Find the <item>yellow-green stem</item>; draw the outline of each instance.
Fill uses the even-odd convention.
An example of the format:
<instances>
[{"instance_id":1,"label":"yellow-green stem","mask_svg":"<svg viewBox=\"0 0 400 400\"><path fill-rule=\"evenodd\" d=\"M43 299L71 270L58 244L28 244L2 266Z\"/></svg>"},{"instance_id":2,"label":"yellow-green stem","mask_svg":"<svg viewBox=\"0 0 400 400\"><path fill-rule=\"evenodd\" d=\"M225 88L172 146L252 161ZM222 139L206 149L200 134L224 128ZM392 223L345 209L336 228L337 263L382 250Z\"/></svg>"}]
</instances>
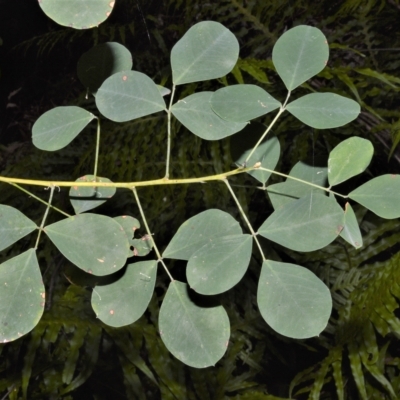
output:
<instances>
[{"instance_id":1,"label":"yellow-green stem","mask_svg":"<svg viewBox=\"0 0 400 400\"><path fill-rule=\"evenodd\" d=\"M244 211L242 207L227 179L223 180L223 181L226 185L231 194L231 195L235 202L239 210L251 233L258 247L263 260L264 260L265 262L266 258L257 237L257 233L254 230Z\"/></svg>"},{"instance_id":2,"label":"yellow-green stem","mask_svg":"<svg viewBox=\"0 0 400 400\"><path fill-rule=\"evenodd\" d=\"M131 189L134 195L136 202L138 206L141 217L145 226L146 231L147 235L151 238L154 250L155 250L158 259L157 261L161 263L163 266L167 274L171 280L171 281L175 281L174 280L168 269L162 259L161 253L160 253L153 237L153 235L150 230L142 208L141 203L138 196L136 188L131 188Z\"/></svg>"},{"instance_id":3,"label":"yellow-green stem","mask_svg":"<svg viewBox=\"0 0 400 400\"><path fill-rule=\"evenodd\" d=\"M37 238L35 245L35 251L38 247L41 235L42 232L49 212L50 207L51 209L51 204L53 197L55 187L51 185L50 190L50 194L48 203L42 220L39 230Z\"/></svg>"}]
</instances>

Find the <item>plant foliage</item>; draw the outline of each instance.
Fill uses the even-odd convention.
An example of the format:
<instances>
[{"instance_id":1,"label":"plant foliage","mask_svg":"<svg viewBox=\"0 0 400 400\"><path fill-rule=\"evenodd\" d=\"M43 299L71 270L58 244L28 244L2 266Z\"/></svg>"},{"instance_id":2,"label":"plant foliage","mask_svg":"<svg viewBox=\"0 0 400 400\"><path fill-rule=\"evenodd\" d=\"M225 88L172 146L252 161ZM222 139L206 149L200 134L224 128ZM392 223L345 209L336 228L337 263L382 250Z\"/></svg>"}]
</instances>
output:
<instances>
[{"instance_id":1,"label":"plant foliage","mask_svg":"<svg viewBox=\"0 0 400 400\"><path fill-rule=\"evenodd\" d=\"M398 175L386 175L371 180L345 195L333 192L331 188L363 172L370 164L373 148L370 141L358 138L347 139L334 148L322 169L304 164L295 172L296 165L283 183L266 186L269 177L275 174L279 156L279 141L267 134L280 115L287 111L303 123L317 129L330 129L348 123L359 114L359 106L353 101L333 93L311 93L289 102L291 92L318 73L326 64L328 47L322 31L302 25L285 33L273 49L273 62L288 91L285 101L279 101L256 85L231 85L213 92L203 91L184 97L173 103L176 86L220 77L231 71L237 60L236 43L232 34L221 25L210 21L195 25L176 45L171 54L173 85L169 107L162 98L169 92L138 71L112 70L101 86L86 84L96 98L96 104L102 115L113 121L122 122L164 111L168 118L167 158L165 178L151 181L131 181L115 183L97 176L97 153L94 173L78 179L76 183L48 181L51 190L48 211L57 185L71 186L70 196L76 215L49 225L45 224L47 212L39 226L12 207L9 225L15 226L20 213L27 234L37 229L39 233L37 243L28 251L38 266L35 254L42 231L46 234L64 256L81 269L97 276L107 275L122 268L129 257L147 255L153 246L157 257L149 261L127 262L123 274L110 283L94 285L91 304L100 320L113 327L128 325L140 318L150 302L156 278L157 264L161 265L171 278L159 315L159 335L169 351L186 364L198 368L214 365L225 353L229 339L229 319L220 304L203 304L208 301L194 294L209 295L224 293L238 283L246 272L252 256L252 241L256 243L263 260L257 296L260 313L270 326L283 335L294 338L308 338L319 334L327 325L332 305L328 287L311 272L299 265L274 261L264 255L264 245L257 240L257 234L295 251L306 252L322 249L340 236L356 249L362 242L359 223L351 206L337 201L341 197L351 199L384 218L394 219L400 217ZM171 132L176 125L172 117L201 139L218 140L228 136L244 138L244 144L235 158L238 168L233 170L222 169L212 176L189 170L188 165L183 171L192 182L222 181L236 203L251 235L244 234L239 224L226 212L214 209L205 211L183 223L163 253L159 252L142 208L136 187L188 183L178 180L170 158ZM56 119L50 110L33 126L34 145L45 150L58 150L69 144L95 116L79 107L79 114L69 116L59 106L60 113ZM243 211L246 207L236 196L229 182L230 177L243 173L254 176L268 192L275 211L255 231ZM133 233L138 227L136 222L125 224L122 216L115 219L85 212L100 205L113 196L116 187L132 189L147 232L144 239L133 239ZM343 398L343 381L340 376L339 347L330 351L318 374L306 376L318 382L310 391L316 397L332 362L338 396ZM349 348L352 371L362 397L367 396L359 359L362 348ZM170 259L187 260L187 285L172 278L164 261ZM256 138L257 124L248 121L278 109L270 126L261 126ZM393 390L382 372L364 367L393 395ZM63 371L63 382L68 385L65 393L80 385L77 378L71 383L73 371ZM17 325L13 332L25 334L39 322L37 316L23 329ZM40 330L41 322L35 330L37 347L46 328ZM76 331L76 350L85 342L81 332ZM25 289L35 289L43 299L44 289L30 284ZM78 356L75 349L71 353L69 366L75 364ZM10 265L25 253L2 263L2 268ZM4 249L26 235L19 233ZM3 341L17 338L3 333ZM24 394L29 379L24 375ZM310 54L320 61L310 63ZM142 364L145 375L153 376ZM96 152L99 147L99 123ZM34 141L42 140L43 148ZM151 229L157 230L155 220ZM36 350L32 343L31 354Z\"/></svg>"}]
</instances>

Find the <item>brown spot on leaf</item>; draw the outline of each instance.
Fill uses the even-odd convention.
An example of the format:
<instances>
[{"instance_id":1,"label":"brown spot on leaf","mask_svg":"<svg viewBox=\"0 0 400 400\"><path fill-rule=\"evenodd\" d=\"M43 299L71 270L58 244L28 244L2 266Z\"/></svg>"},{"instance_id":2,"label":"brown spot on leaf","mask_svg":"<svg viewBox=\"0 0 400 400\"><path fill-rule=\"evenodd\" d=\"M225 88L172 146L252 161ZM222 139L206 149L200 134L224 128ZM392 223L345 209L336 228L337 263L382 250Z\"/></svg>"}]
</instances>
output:
<instances>
[{"instance_id":1,"label":"brown spot on leaf","mask_svg":"<svg viewBox=\"0 0 400 400\"><path fill-rule=\"evenodd\" d=\"M342 231L344 227L341 225L340 224L337 228L336 232L334 232L338 235L339 235L341 231Z\"/></svg>"},{"instance_id":2,"label":"brown spot on leaf","mask_svg":"<svg viewBox=\"0 0 400 400\"><path fill-rule=\"evenodd\" d=\"M126 81L127 80L127 76L125 75L122 77L123 81Z\"/></svg>"},{"instance_id":3,"label":"brown spot on leaf","mask_svg":"<svg viewBox=\"0 0 400 400\"><path fill-rule=\"evenodd\" d=\"M110 310L110 314L113 315L114 315L114 310Z\"/></svg>"},{"instance_id":4,"label":"brown spot on leaf","mask_svg":"<svg viewBox=\"0 0 400 400\"><path fill-rule=\"evenodd\" d=\"M45 293L43 292L40 294L43 299L45 299Z\"/></svg>"},{"instance_id":5,"label":"brown spot on leaf","mask_svg":"<svg viewBox=\"0 0 400 400\"><path fill-rule=\"evenodd\" d=\"M115 3L115 1L111 1L109 4L110 7L113 8Z\"/></svg>"}]
</instances>

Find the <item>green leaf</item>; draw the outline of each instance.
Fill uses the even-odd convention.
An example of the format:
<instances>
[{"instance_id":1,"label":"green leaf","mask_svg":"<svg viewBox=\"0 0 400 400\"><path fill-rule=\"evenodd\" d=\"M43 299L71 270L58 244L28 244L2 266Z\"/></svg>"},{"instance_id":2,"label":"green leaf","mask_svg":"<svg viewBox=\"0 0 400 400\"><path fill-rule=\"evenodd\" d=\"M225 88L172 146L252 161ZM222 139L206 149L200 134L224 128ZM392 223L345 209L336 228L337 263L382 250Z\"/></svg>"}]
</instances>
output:
<instances>
[{"instance_id":1,"label":"green leaf","mask_svg":"<svg viewBox=\"0 0 400 400\"><path fill-rule=\"evenodd\" d=\"M78 29L86 29L96 27L108 18L112 11L115 3L115 0L39 0L39 4L45 14L50 18L60 25Z\"/></svg>"},{"instance_id":2,"label":"green leaf","mask_svg":"<svg viewBox=\"0 0 400 400\"><path fill-rule=\"evenodd\" d=\"M193 25L177 43L176 43L171 52L171 62L173 78L173 83L177 85L219 78L229 73L233 68L237 62L239 51L239 44L232 32L219 23L211 21L204 21Z\"/></svg>"},{"instance_id":3,"label":"green leaf","mask_svg":"<svg viewBox=\"0 0 400 400\"><path fill-rule=\"evenodd\" d=\"M375 78L388 85L395 89L398 88L393 82L400 84L400 80L398 76L395 76L388 74L376 71L369 68L353 68L352 70L360 74Z\"/></svg>"},{"instance_id":4,"label":"green leaf","mask_svg":"<svg viewBox=\"0 0 400 400\"><path fill-rule=\"evenodd\" d=\"M363 241L361 233L357 219L352 207L349 203L346 203L345 209L344 220L344 229L340 232L340 236L354 247L357 249L363 246Z\"/></svg>"},{"instance_id":5,"label":"green leaf","mask_svg":"<svg viewBox=\"0 0 400 400\"><path fill-rule=\"evenodd\" d=\"M139 240L134 238L135 233L140 227L140 223L137 219L130 216L122 216L113 218L121 225L125 232L127 236L129 243L130 247L128 253L128 257L137 256L145 256L149 254L153 247L153 242L151 238L147 234L142 236Z\"/></svg>"},{"instance_id":6,"label":"green leaf","mask_svg":"<svg viewBox=\"0 0 400 400\"><path fill-rule=\"evenodd\" d=\"M281 103L276 100L263 89L255 85L242 84L240 85L234 85L222 88L213 93L210 101L212 110L225 120L236 122L246 122L266 114L280 107Z\"/></svg>"},{"instance_id":7,"label":"green leaf","mask_svg":"<svg viewBox=\"0 0 400 400\"><path fill-rule=\"evenodd\" d=\"M330 186L334 186L347 180L352 177L362 173L368 166L372 158L374 149L372 143L368 140L357 137L352 137L338 144L330 153L328 161L328 178Z\"/></svg>"},{"instance_id":8,"label":"green leaf","mask_svg":"<svg viewBox=\"0 0 400 400\"><path fill-rule=\"evenodd\" d=\"M127 71L132 69L132 56L129 50L124 46L118 43L112 42L107 42L94 47L82 55L78 61L77 70L78 77L82 84L91 91L94 95L105 79L120 71Z\"/></svg>"},{"instance_id":9,"label":"green leaf","mask_svg":"<svg viewBox=\"0 0 400 400\"><path fill-rule=\"evenodd\" d=\"M158 90L159 88L160 93L163 97L169 95L171 92L171 90L160 85L157 85Z\"/></svg>"},{"instance_id":10,"label":"green leaf","mask_svg":"<svg viewBox=\"0 0 400 400\"><path fill-rule=\"evenodd\" d=\"M360 107L358 103L353 100L347 98L333 93L310 93L288 104L286 108L289 112L305 124L311 127L319 129L328 129L342 126L352 121L357 118L360 112Z\"/></svg>"},{"instance_id":11,"label":"green leaf","mask_svg":"<svg viewBox=\"0 0 400 400\"><path fill-rule=\"evenodd\" d=\"M0 342L5 343L19 338L33 329L38 323L44 311L45 299L45 291L35 251L34 249L29 249L21 254L8 260L0 265Z\"/></svg>"},{"instance_id":12,"label":"green leaf","mask_svg":"<svg viewBox=\"0 0 400 400\"><path fill-rule=\"evenodd\" d=\"M324 69L329 57L329 47L325 36L319 29L309 26L302 25L291 29L284 33L277 41L273 49L272 55L272 59L277 72L283 81L287 89L291 91Z\"/></svg>"},{"instance_id":13,"label":"green leaf","mask_svg":"<svg viewBox=\"0 0 400 400\"><path fill-rule=\"evenodd\" d=\"M71 187L69 193L70 200L76 214L82 213L89 210L96 208L104 203L116 193L116 188L110 187L77 187ZM86 175L75 180L78 182L94 182L94 175ZM98 182L111 182L108 178L98 177L97 175L96 180Z\"/></svg>"},{"instance_id":14,"label":"green leaf","mask_svg":"<svg viewBox=\"0 0 400 400\"><path fill-rule=\"evenodd\" d=\"M112 274L122 268L125 263L129 246L128 240L122 227L112 218L101 215L87 213L71 217L60 221L45 227L44 231L62 254L70 261L83 270L89 273L100 276Z\"/></svg>"},{"instance_id":15,"label":"green leaf","mask_svg":"<svg viewBox=\"0 0 400 400\"><path fill-rule=\"evenodd\" d=\"M310 193L321 194L325 194L322 190L298 181L287 178L285 182L271 185L267 187L267 191L274 209L276 210L295 200L305 196ZM327 179L327 167L323 166L325 163L318 160L312 160L312 165L304 161L298 161L292 169L288 175L319 186L325 187Z\"/></svg>"},{"instance_id":16,"label":"green leaf","mask_svg":"<svg viewBox=\"0 0 400 400\"><path fill-rule=\"evenodd\" d=\"M60 150L69 144L95 117L93 114L79 107L73 106L63 106L54 108L41 115L32 128L32 140L34 145L41 150L51 151Z\"/></svg>"},{"instance_id":17,"label":"green leaf","mask_svg":"<svg viewBox=\"0 0 400 400\"><path fill-rule=\"evenodd\" d=\"M225 120L220 117L211 109L210 102L213 92L199 92L191 95L179 101L172 106L171 111L174 116L188 129L193 133L199 137L206 140L218 140L232 135L245 127L247 123L240 123L228 121Z\"/></svg>"},{"instance_id":18,"label":"green leaf","mask_svg":"<svg viewBox=\"0 0 400 400\"><path fill-rule=\"evenodd\" d=\"M290 203L272 213L259 229L259 234L266 238L282 245L292 250L305 252L317 250L326 246L332 242L339 234L343 228L344 222L344 212L334 198L312 193Z\"/></svg>"},{"instance_id":19,"label":"green leaf","mask_svg":"<svg viewBox=\"0 0 400 400\"><path fill-rule=\"evenodd\" d=\"M131 324L138 320L144 313L147 308L153 294L156 280L157 261L151 260L128 264L124 275L114 282L106 285L99 285L94 288L92 294L91 303L96 315L101 321L110 326L119 327Z\"/></svg>"},{"instance_id":20,"label":"green leaf","mask_svg":"<svg viewBox=\"0 0 400 400\"><path fill-rule=\"evenodd\" d=\"M204 368L215 365L223 356L227 349L230 335L230 326L228 317L226 312L222 305L202 307L195 303L190 297L187 285L178 281L173 281L170 284L160 309L159 318L159 328L161 338L168 350L178 359L187 365L196 368Z\"/></svg>"},{"instance_id":21,"label":"green leaf","mask_svg":"<svg viewBox=\"0 0 400 400\"><path fill-rule=\"evenodd\" d=\"M261 315L270 326L278 333L285 336L298 339L304 339L319 335L325 328L328 322L332 308L332 301L330 292L326 285L310 271L298 265L267 260L263 264L258 286L257 299Z\"/></svg>"},{"instance_id":22,"label":"green leaf","mask_svg":"<svg viewBox=\"0 0 400 400\"><path fill-rule=\"evenodd\" d=\"M39 227L37 225L18 210L10 206L4 205L0 205L0 251L4 250L4 249L13 244Z\"/></svg>"},{"instance_id":23,"label":"green leaf","mask_svg":"<svg viewBox=\"0 0 400 400\"><path fill-rule=\"evenodd\" d=\"M223 211L216 209L209 209L189 219L182 224L163 253L163 258L168 258L184 260L189 260L195 252L209 242L222 236L234 235L238 235L242 234L242 230L238 222L229 214Z\"/></svg>"},{"instance_id":24,"label":"green leaf","mask_svg":"<svg viewBox=\"0 0 400 400\"><path fill-rule=\"evenodd\" d=\"M96 96L96 104L100 112L107 118L116 122L123 122L132 120L144 116L165 110L166 106L163 98L156 84L146 75L140 72L134 71L123 71L117 73L106 79L98 90Z\"/></svg>"},{"instance_id":25,"label":"green leaf","mask_svg":"<svg viewBox=\"0 0 400 400\"><path fill-rule=\"evenodd\" d=\"M255 145L267 128L263 124L256 122L251 122L242 130L233 136L231 140L231 155L237 166L242 166ZM248 166L252 166L259 162L261 163L261 167L274 170L279 160L281 150L279 140L274 136L267 136L258 147L246 164ZM270 172L262 170L254 170L247 173L265 185L271 174Z\"/></svg>"},{"instance_id":26,"label":"green leaf","mask_svg":"<svg viewBox=\"0 0 400 400\"><path fill-rule=\"evenodd\" d=\"M375 178L367 182L350 193L349 198L355 201L382 218L389 219L400 218L400 175L393 175L386 174Z\"/></svg>"},{"instance_id":27,"label":"green leaf","mask_svg":"<svg viewBox=\"0 0 400 400\"><path fill-rule=\"evenodd\" d=\"M234 287L243 277L248 267L250 261L252 249L252 235L235 235L225 236L213 239L194 253L189 260L186 271L188 282L192 290L200 294L211 295L222 293Z\"/></svg>"}]
</instances>

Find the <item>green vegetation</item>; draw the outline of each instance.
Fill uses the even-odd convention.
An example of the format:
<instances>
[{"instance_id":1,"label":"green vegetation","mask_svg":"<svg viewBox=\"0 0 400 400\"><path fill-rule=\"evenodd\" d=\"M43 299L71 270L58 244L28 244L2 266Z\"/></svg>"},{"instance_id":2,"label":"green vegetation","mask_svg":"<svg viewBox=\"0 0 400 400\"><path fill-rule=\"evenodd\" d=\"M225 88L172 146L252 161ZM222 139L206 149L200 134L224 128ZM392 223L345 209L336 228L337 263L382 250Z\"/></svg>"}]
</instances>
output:
<instances>
[{"instance_id":1,"label":"green vegetation","mask_svg":"<svg viewBox=\"0 0 400 400\"><path fill-rule=\"evenodd\" d=\"M48 152L78 146L80 178L74 181L49 176L39 180L31 170L14 179L12 167L0 180L28 193L32 199L47 205L41 215L24 216L26 205L10 191L14 206L1 205L1 249L23 239L23 246L8 250L0 271L4 288L0 293L3 306L0 335L3 342L15 341L1 347L7 376L0 384L9 397L79 396L79 388L94 375L105 355L122 370L117 379L124 382L127 398L221 398L229 394L241 398L278 398L265 393L296 397L308 392L311 398L320 398L327 388L340 399L356 393L363 399L383 393L393 399L400 390L398 360L389 335L400 333L396 310L400 299L397 255L387 262L366 265L366 260L398 243L396 218L400 217L399 176L383 173L366 181L358 175L369 169L376 143L346 130L346 139L336 137L332 130L356 119L361 107L342 88L322 89L335 74L373 116L378 112L365 102L370 92L360 93L365 84L358 87L340 67L324 69L330 48L321 30L303 24L285 32L273 46L272 61L238 59L239 46L234 34L219 23L208 21L195 24L175 44L171 53L172 79L152 79L142 72L132 71L130 51L116 43L103 43L83 55L78 64L78 77L93 96L101 118L90 100L81 99L77 105L57 107L43 114L33 125L32 138L35 146ZM257 382L265 371L265 354L274 354L277 363L286 364L270 337L308 339L324 333L307 347L324 346L326 356L298 374L284 390L270 390ZM354 73L376 78L397 90L395 77L367 69L353 68ZM9 373L7 364L16 354L23 354L22 372ZM95 150L82 150L84 129L95 137ZM48 187L50 197L46 201L34 190L27 192L24 185ZM40 266L45 261L53 270L51 278L42 283ZM69 187L68 199L56 200L62 187ZM84 28L92 22L67 22L60 23ZM56 278L62 267L70 285ZM312 127L301 134L289 136L306 125ZM275 70L274 86L265 71ZM103 119L124 123L121 129ZM33 240L23 238L34 231L39 232ZM50 295L45 313L45 286ZM250 83L244 84L243 72L250 75ZM211 79L219 79L219 86L205 82ZM100 206L100 214L86 212ZM179 364L170 353L191 368ZM57 255L51 242L64 257Z\"/></svg>"}]
</instances>

